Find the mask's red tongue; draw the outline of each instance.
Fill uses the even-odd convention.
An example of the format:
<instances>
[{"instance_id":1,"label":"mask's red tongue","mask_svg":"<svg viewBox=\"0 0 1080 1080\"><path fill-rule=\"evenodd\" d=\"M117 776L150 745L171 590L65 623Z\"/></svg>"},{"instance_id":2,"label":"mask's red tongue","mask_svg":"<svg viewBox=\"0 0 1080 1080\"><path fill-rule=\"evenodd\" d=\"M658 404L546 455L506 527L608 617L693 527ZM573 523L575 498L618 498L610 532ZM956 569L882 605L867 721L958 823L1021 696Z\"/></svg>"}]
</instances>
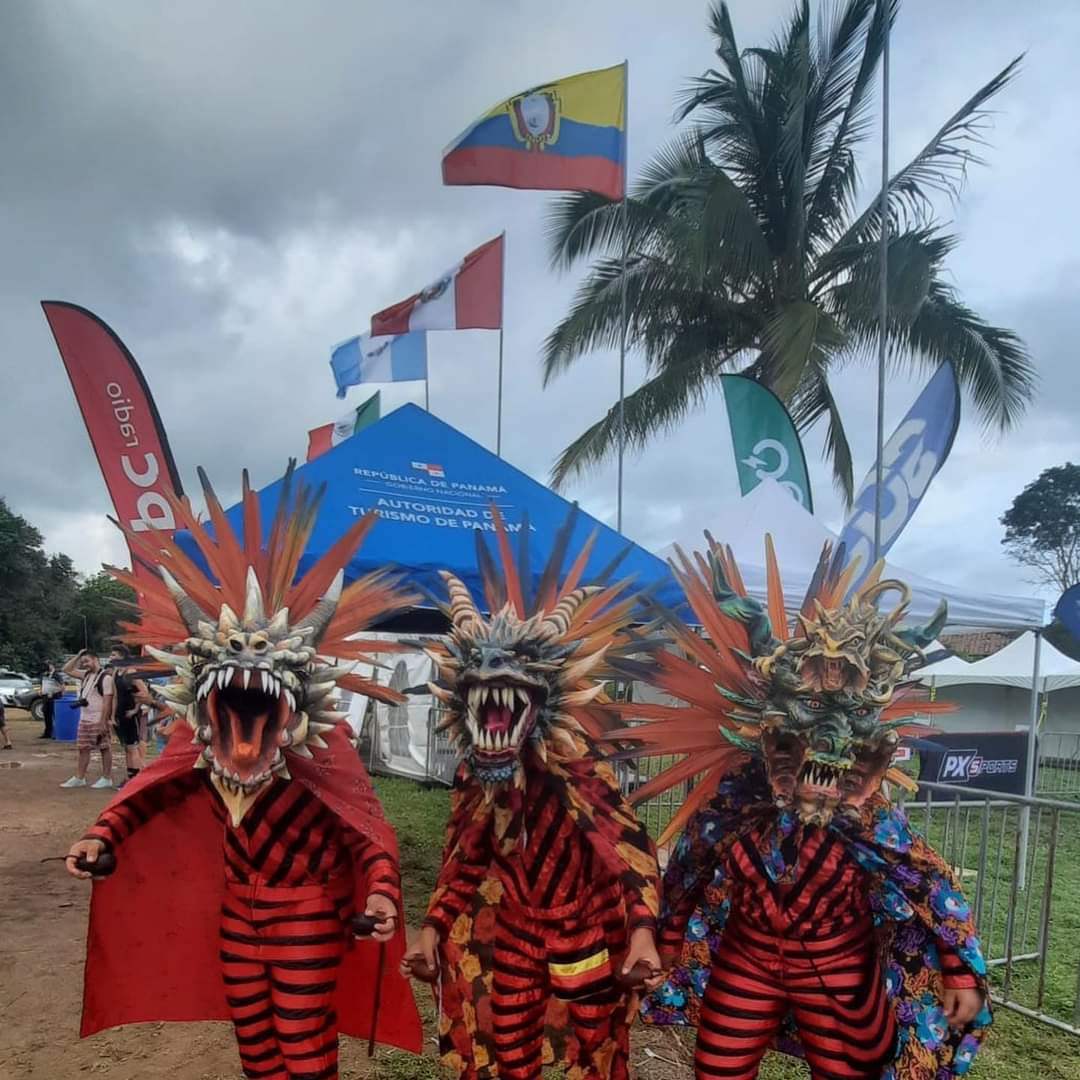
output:
<instances>
[{"instance_id":1,"label":"mask's red tongue","mask_svg":"<svg viewBox=\"0 0 1080 1080\"><path fill-rule=\"evenodd\" d=\"M512 710L506 706L497 706L488 704L485 725L487 731L498 733L510 732L513 718Z\"/></svg>"},{"instance_id":2,"label":"mask's red tongue","mask_svg":"<svg viewBox=\"0 0 1080 1080\"><path fill-rule=\"evenodd\" d=\"M232 737L232 757L237 764L243 766L254 765L259 759L261 751L261 744L263 731L269 719L269 713L264 713L255 718L252 724L250 735L244 732L241 717L226 704L226 709L230 722Z\"/></svg>"}]
</instances>

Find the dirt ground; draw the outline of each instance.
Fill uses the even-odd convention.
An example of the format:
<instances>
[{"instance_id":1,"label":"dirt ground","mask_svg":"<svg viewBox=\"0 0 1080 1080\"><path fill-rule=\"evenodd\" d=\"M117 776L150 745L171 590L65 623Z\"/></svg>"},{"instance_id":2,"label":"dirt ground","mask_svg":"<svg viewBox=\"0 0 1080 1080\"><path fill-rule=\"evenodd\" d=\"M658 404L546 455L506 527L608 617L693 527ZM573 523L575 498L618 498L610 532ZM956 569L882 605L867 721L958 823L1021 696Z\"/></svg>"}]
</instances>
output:
<instances>
[{"instance_id":1,"label":"dirt ground","mask_svg":"<svg viewBox=\"0 0 1080 1080\"><path fill-rule=\"evenodd\" d=\"M40 863L44 857L64 854L108 800L109 792L86 789L62 790L57 786L75 771L72 745L37 739L40 726L10 709L8 727L16 750L0 754L0 1080L33 1077L43 1080L69 1080L89 1073L115 1080L242 1080L230 1026L223 1024L138 1024L81 1041L78 1036L89 884L69 877L59 862ZM432 1062L380 1049L369 1063L365 1045L343 1037L341 1080L425 1080L436 1075ZM689 1077L684 1050L671 1037L634 1040L637 1074L656 1080ZM421 1008L428 1022L433 1018L425 1000ZM90 779L98 776L96 759L91 766ZM123 757L115 756L116 777Z\"/></svg>"}]
</instances>

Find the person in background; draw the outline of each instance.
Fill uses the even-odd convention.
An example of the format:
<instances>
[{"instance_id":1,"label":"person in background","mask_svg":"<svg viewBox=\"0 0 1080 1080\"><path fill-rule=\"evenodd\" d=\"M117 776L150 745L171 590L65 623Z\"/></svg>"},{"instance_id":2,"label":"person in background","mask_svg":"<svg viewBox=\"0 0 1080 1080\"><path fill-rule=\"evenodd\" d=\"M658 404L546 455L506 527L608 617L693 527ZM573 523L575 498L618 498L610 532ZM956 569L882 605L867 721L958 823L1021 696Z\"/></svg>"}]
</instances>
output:
<instances>
[{"instance_id":1,"label":"person in background","mask_svg":"<svg viewBox=\"0 0 1080 1080\"><path fill-rule=\"evenodd\" d=\"M44 731L38 738L49 739L53 737L54 706L55 700L62 694L63 688L62 680L53 663L49 661L41 680L41 689L43 701Z\"/></svg>"},{"instance_id":2,"label":"person in background","mask_svg":"<svg viewBox=\"0 0 1080 1080\"><path fill-rule=\"evenodd\" d=\"M135 675L135 669L130 666L131 656L127 647L117 644L110 651L109 664L114 680L114 691L111 722L124 749L126 760L127 780L133 779L144 765L144 756L140 736L140 700L146 700L149 696L146 684Z\"/></svg>"},{"instance_id":3,"label":"person in background","mask_svg":"<svg viewBox=\"0 0 1080 1080\"><path fill-rule=\"evenodd\" d=\"M0 736L3 740L2 746L0 746L0 750L9 750L13 749L13 745L10 740L6 726L5 707L2 699L0 699Z\"/></svg>"},{"instance_id":4,"label":"person in background","mask_svg":"<svg viewBox=\"0 0 1080 1080\"><path fill-rule=\"evenodd\" d=\"M79 692L80 716L77 735L78 762L76 774L60 785L63 789L87 787L86 776L93 750L97 750L101 753L102 776L90 786L96 789L112 789L112 758L110 722L113 708L114 682L113 675L103 668L98 658L85 649L69 660L62 669L63 673L79 680Z\"/></svg>"}]
</instances>

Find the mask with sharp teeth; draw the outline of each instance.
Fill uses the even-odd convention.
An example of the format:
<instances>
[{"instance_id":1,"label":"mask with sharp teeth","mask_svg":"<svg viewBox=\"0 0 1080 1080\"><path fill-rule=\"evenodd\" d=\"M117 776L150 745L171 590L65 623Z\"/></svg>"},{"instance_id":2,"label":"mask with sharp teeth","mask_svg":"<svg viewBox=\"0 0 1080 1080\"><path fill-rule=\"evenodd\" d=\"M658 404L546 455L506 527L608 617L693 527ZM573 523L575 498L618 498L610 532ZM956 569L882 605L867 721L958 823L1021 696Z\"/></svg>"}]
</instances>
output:
<instances>
[{"instance_id":1,"label":"mask with sharp teeth","mask_svg":"<svg viewBox=\"0 0 1080 1080\"><path fill-rule=\"evenodd\" d=\"M174 669L178 678L160 691L168 704L185 717L201 750L195 767L205 770L237 826L257 799L279 778L289 780L289 763L326 748L323 736L345 718L335 710L337 685L387 701L401 701L400 695L352 673L355 663L330 663L359 659L377 647L354 636L364 626L343 624L340 611L363 610L374 622L409 602L383 575L358 580L343 593L344 567L376 520L372 516L358 521L334 555L337 565L317 564L307 575L294 580L295 564L272 553L304 550L316 518L316 504L301 490L292 505L286 478L268 553L260 546L258 498L244 483L244 518L251 531L243 541L236 538L205 476L199 471L218 539L213 541L178 500L173 511L187 525L220 583L216 590L171 539L158 534L151 546L140 540L140 547L158 553L160 583L134 583L141 596L142 623L126 625L125 640L144 645L153 657ZM178 641L183 643L167 652L153 646ZM116 576L129 580L128 572L112 570Z\"/></svg>"},{"instance_id":2,"label":"mask with sharp teeth","mask_svg":"<svg viewBox=\"0 0 1080 1080\"><path fill-rule=\"evenodd\" d=\"M469 773L491 793L502 784L523 787L529 763L544 767L550 754L577 758L588 752L583 734L597 735L590 707L603 691L602 678L613 676L615 659L633 647L624 626L633 599L619 599L622 586L558 587L558 568L551 564L540 576L539 595L528 600L519 570L508 558L508 545L500 544L504 574L500 578L478 532L478 563L485 574L485 600L492 615L484 617L464 582L448 572L441 573L450 598L444 609L452 625L448 637L420 642L438 669L439 679L429 687L444 709L440 727L456 742ZM569 536L574 516L564 528ZM497 530L505 528L496 514Z\"/></svg>"},{"instance_id":3,"label":"mask with sharp teeth","mask_svg":"<svg viewBox=\"0 0 1080 1080\"><path fill-rule=\"evenodd\" d=\"M596 696L602 688L587 682L587 675L603 660L603 651L580 656L581 642L566 640L565 635L591 591L587 589L573 590L550 612L522 619L509 603L488 620L482 617L463 583L451 574L443 573L451 595L452 632L443 644L428 643L428 651L439 667L441 679L432 689L447 710L442 726L454 737L475 779L489 786L522 779L524 751L532 750L543 759L552 746L562 752L577 752L573 736L581 730L571 710Z\"/></svg>"},{"instance_id":4,"label":"mask with sharp teeth","mask_svg":"<svg viewBox=\"0 0 1080 1080\"><path fill-rule=\"evenodd\" d=\"M709 554L692 561L680 552L674 571L707 638L667 612L664 618L680 657L664 654L642 677L683 705L650 704L643 724L610 732L606 737L621 743L639 741L638 756L689 754L691 758L657 774L646 787L650 797L698 775L693 794L659 842L665 844L746 755L763 763L770 800L808 824L828 825L835 814L856 814L887 780L911 788L911 781L891 763L902 737L928 731L914 717L948 710L946 704L929 702L918 688L902 685L906 675L926 662L924 650L945 624L944 603L927 626L900 629L911 593L900 581L878 581L878 570L845 602L858 563L847 568L843 551L826 546L796 620L791 626L771 539L766 544L768 604L748 596L730 551L710 540ZM878 601L889 592L900 596L891 612L878 611ZM688 774L692 762L701 767ZM621 715L635 715L629 706Z\"/></svg>"}]
</instances>

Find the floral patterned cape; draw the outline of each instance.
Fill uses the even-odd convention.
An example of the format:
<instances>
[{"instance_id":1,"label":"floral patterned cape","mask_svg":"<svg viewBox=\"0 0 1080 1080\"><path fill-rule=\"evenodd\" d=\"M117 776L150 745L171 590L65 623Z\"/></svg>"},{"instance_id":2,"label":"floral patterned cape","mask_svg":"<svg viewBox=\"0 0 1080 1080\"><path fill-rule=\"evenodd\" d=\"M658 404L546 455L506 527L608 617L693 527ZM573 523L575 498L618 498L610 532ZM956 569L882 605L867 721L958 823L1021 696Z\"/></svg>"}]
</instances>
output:
<instances>
[{"instance_id":1,"label":"floral patterned cape","mask_svg":"<svg viewBox=\"0 0 1080 1080\"><path fill-rule=\"evenodd\" d=\"M991 1018L987 1005L966 1031L950 1030L943 1010L938 942L951 947L976 977L987 1002L986 965L968 905L953 874L938 854L910 828L904 811L879 795L865 806L859 821L834 819L833 826L871 878L870 897L889 998L894 1002L899 1030L897 1057L881 1080L951 1080L968 1072ZM674 851L664 878L664 901L661 918L691 911L681 958L664 984L641 1004L642 1017L650 1024L696 1024L714 953L722 946L722 933L730 907L724 864L726 851L739 835L768 816L775 817L778 840L796 824L771 806L762 765L753 762L721 784L715 799L690 820ZM778 1042L778 1049L801 1057L795 1030L790 1025ZM763 853L768 869L770 853Z\"/></svg>"},{"instance_id":2,"label":"floral patterned cape","mask_svg":"<svg viewBox=\"0 0 1080 1080\"><path fill-rule=\"evenodd\" d=\"M502 885L491 870L474 897L473 908L457 919L440 950L440 981L436 990L441 1060L448 1075L473 1080L491 1080L499 1075L495 1059L490 995L496 910L502 895ZM566 809L625 893L634 891L655 914L659 915L659 878L654 844L623 797L611 767L596 757L590 743L577 736L583 756L566 759L549 748L546 765L531 754L527 768L545 768L556 783ZM482 787L461 770L456 780L442 871L431 904L436 905L446 882L455 879L455 865L468 860L480 833L494 828L497 842L509 851L518 841L525 809L521 791L511 787L487 802ZM548 1007L544 1063L566 1066L568 1080L577 1080L578 1069L570 1066L574 1048L565 1004L552 998ZM627 993L612 1019L611 1038L596 1057L602 1074L616 1080L627 1075L612 1066L627 1050L629 1027L639 998Z\"/></svg>"}]
</instances>

